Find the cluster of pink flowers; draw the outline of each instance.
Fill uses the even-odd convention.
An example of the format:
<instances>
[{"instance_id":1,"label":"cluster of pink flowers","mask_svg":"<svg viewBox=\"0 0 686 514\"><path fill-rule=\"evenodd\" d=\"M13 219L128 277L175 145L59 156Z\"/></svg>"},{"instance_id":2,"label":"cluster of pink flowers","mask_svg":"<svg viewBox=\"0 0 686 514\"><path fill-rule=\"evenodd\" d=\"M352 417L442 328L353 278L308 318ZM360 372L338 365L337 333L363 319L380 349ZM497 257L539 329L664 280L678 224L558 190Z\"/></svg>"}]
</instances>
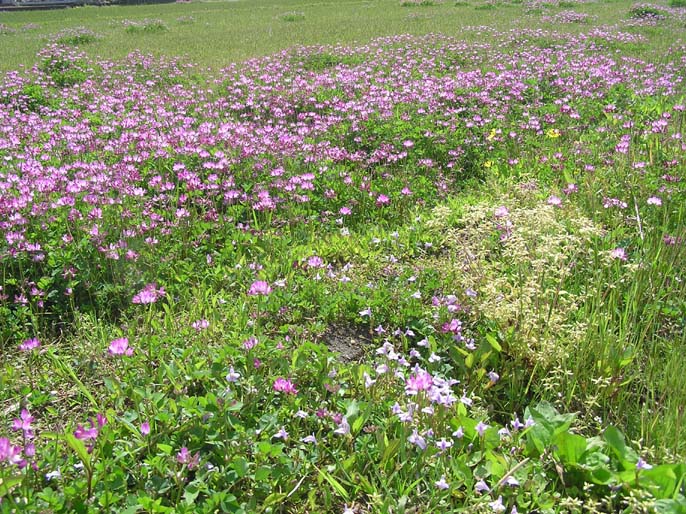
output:
<instances>
[{"instance_id":1,"label":"cluster of pink flowers","mask_svg":"<svg viewBox=\"0 0 686 514\"><path fill-rule=\"evenodd\" d=\"M295 386L295 385L291 380L281 377L279 377L274 381L273 386L273 390L277 392L282 392L289 395L297 395L298 391Z\"/></svg>"},{"instance_id":2,"label":"cluster of pink flowers","mask_svg":"<svg viewBox=\"0 0 686 514\"><path fill-rule=\"evenodd\" d=\"M132 303L137 304L151 304L156 302L165 295L165 290L161 287L158 288L156 282L148 284L132 298Z\"/></svg>"}]
</instances>

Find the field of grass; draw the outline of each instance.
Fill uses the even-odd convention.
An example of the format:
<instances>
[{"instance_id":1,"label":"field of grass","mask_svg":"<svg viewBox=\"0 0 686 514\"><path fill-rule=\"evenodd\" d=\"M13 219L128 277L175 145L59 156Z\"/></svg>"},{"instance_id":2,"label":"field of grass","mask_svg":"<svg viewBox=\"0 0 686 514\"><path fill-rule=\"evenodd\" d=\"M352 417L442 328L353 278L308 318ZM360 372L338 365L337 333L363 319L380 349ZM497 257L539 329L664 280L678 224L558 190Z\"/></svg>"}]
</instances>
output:
<instances>
[{"instance_id":1,"label":"field of grass","mask_svg":"<svg viewBox=\"0 0 686 514\"><path fill-rule=\"evenodd\" d=\"M484 25L501 30L516 28L554 28L577 32L593 24L613 24L626 21L626 13L631 4L624 2L592 2L574 5L575 11L589 15L589 22L563 23L544 16L569 10L565 3L554 5L483 1L458 2L436 1L416 6L402 6L398 0L345 0L334 2L303 0L246 0L225 2L185 3L139 6L88 7L53 11L0 13L0 22L14 32L0 34L0 71L14 70L23 65L31 67L39 50L66 29L86 28L95 33L96 39L81 48L92 58L119 59L134 51L170 56L186 56L198 66L221 69L230 63L265 55L297 45L362 44L375 37L403 34L421 35L439 33L470 41L490 39L491 35L465 31L463 27ZM632 31L652 33L650 51L657 55L673 41L674 31L657 31L652 27L636 27ZM684 28L678 25L676 34Z\"/></svg>"},{"instance_id":2,"label":"field of grass","mask_svg":"<svg viewBox=\"0 0 686 514\"><path fill-rule=\"evenodd\" d=\"M0 38L0 327L0 512L471 513L686 512L686 440L684 433L686 323L685 230L686 9L662 4L541 0L518 2L332 2L267 0L1 13Z\"/></svg>"}]
</instances>

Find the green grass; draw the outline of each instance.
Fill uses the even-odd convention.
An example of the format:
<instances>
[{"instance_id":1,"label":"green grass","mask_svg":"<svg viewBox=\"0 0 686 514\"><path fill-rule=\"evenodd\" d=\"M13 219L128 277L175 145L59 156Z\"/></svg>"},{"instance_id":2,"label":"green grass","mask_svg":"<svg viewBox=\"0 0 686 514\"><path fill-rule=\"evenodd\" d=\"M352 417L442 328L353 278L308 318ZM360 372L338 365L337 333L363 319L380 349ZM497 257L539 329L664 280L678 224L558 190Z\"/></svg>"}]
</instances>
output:
<instances>
[{"instance_id":1,"label":"green grass","mask_svg":"<svg viewBox=\"0 0 686 514\"><path fill-rule=\"evenodd\" d=\"M103 36L83 49L89 56L119 59L136 50L157 55L186 56L201 67L222 68L230 63L268 54L296 45L311 45L364 43L375 37L403 33L414 34L441 33L474 40L483 40L484 36L464 31L462 27L483 25L486 16L490 27L506 30L517 19L519 26L538 26L538 17L523 16L523 7L511 4L469 3L476 8L468 8L448 2L404 8L398 0L346 0L339 2L300 0L239 0L239 1L130 6L90 7L52 11L3 13L3 23L18 31L1 36L0 55L0 72L33 65L37 53L44 45L48 36L68 28L85 27ZM598 4L584 5L581 10L599 17L598 23L614 23L623 18L631 2L613 3L613 10ZM139 23L152 19L161 20L169 30L127 30L124 24L128 21ZM652 44L660 47L674 41L665 37L665 41L653 40ZM28 31L20 29L30 23L40 24L40 28ZM193 17L193 23L178 22L185 17ZM489 9L485 15L483 8Z\"/></svg>"}]
</instances>

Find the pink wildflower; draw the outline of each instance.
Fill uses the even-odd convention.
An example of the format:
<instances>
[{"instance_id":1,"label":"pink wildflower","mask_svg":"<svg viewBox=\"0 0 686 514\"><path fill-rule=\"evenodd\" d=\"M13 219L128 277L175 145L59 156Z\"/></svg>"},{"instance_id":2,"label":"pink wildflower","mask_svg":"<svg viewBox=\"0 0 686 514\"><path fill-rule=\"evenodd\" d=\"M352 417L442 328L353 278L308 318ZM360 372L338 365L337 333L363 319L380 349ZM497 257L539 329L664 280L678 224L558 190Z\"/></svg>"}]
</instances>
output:
<instances>
[{"instance_id":1,"label":"pink wildflower","mask_svg":"<svg viewBox=\"0 0 686 514\"><path fill-rule=\"evenodd\" d=\"M433 384L433 380L432 376L429 372L419 369L416 373L411 375L406 381L405 390L408 395L416 395L420 391L430 389Z\"/></svg>"},{"instance_id":2,"label":"pink wildflower","mask_svg":"<svg viewBox=\"0 0 686 514\"><path fill-rule=\"evenodd\" d=\"M165 295L165 291L163 287L158 288L156 283L148 284L132 298L132 303L137 304L150 304L154 303Z\"/></svg>"},{"instance_id":3,"label":"pink wildflower","mask_svg":"<svg viewBox=\"0 0 686 514\"><path fill-rule=\"evenodd\" d=\"M41 345L40 341L36 338L32 338L24 341L20 344L19 349L22 351L26 352L40 347Z\"/></svg>"},{"instance_id":4,"label":"pink wildflower","mask_svg":"<svg viewBox=\"0 0 686 514\"><path fill-rule=\"evenodd\" d=\"M296 395L298 392L295 386L292 381L281 377L278 377L274 382L273 387L274 391L279 392L283 392L287 394Z\"/></svg>"},{"instance_id":5,"label":"pink wildflower","mask_svg":"<svg viewBox=\"0 0 686 514\"><path fill-rule=\"evenodd\" d=\"M187 465L188 469L191 470L195 468L199 463L200 455L198 451L195 455L191 455L187 447L182 447L177 455L177 461L178 463Z\"/></svg>"},{"instance_id":6,"label":"pink wildflower","mask_svg":"<svg viewBox=\"0 0 686 514\"><path fill-rule=\"evenodd\" d=\"M265 296L269 295L272 291L272 289L266 281L256 281L252 283L248 292L248 295L253 296L260 295Z\"/></svg>"},{"instance_id":7,"label":"pink wildflower","mask_svg":"<svg viewBox=\"0 0 686 514\"><path fill-rule=\"evenodd\" d=\"M108 352L112 355L120 355L131 356L133 353L133 349L129 347L128 338L119 338L112 341L109 346Z\"/></svg>"},{"instance_id":8,"label":"pink wildflower","mask_svg":"<svg viewBox=\"0 0 686 514\"><path fill-rule=\"evenodd\" d=\"M610 258L614 260L618 260L625 261L627 260L627 256L625 248L617 247L610 252Z\"/></svg>"},{"instance_id":9,"label":"pink wildflower","mask_svg":"<svg viewBox=\"0 0 686 514\"><path fill-rule=\"evenodd\" d=\"M387 205L390 203L390 199L387 195L381 194L379 194L376 200L376 205L378 206L382 206Z\"/></svg>"}]
</instances>

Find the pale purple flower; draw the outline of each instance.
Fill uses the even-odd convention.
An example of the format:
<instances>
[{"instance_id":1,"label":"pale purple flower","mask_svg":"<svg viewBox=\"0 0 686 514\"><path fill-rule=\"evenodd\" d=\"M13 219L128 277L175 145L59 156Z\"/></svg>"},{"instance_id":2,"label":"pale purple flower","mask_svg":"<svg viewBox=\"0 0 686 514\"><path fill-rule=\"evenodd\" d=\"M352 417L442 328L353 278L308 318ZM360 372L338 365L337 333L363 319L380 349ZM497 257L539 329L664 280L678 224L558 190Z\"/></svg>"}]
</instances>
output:
<instances>
[{"instance_id":1,"label":"pale purple flower","mask_svg":"<svg viewBox=\"0 0 686 514\"><path fill-rule=\"evenodd\" d=\"M416 395L418 392L427 390L433 385L433 379L431 374L424 370L418 369L415 373L411 374L407 380L406 379L405 390L406 394L411 395Z\"/></svg>"},{"instance_id":2,"label":"pale purple flower","mask_svg":"<svg viewBox=\"0 0 686 514\"><path fill-rule=\"evenodd\" d=\"M77 425L77 428L74 432L74 436L78 439L86 441L96 439L99 433L99 428L90 420L90 426L87 428L80 424Z\"/></svg>"},{"instance_id":3,"label":"pale purple flower","mask_svg":"<svg viewBox=\"0 0 686 514\"><path fill-rule=\"evenodd\" d=\"M346 435L350 433L351 428L348 421L346 417L344 416L341 420L337 429L334 430L334 434L341 435Z\"/></svg>"},{"instance_id":4,"label":"pale purple flower","mask_svg":"<svg viewBox=\"0 0 686 514\"><path fill-rule=\"evenodd\" d=\"M9 439L5 438L0 438L0 464L4 461L10 464L15 465L20 465L23 460L21 454L21 447L13 445L10 443Z\"/></svg>"},{"instance_id":5,"label":"pale purple flower","mask_svg":"<svg viewBox=\"0 0 686 514\"><path fill-rule=\"evenodd\" d=\"M143 436L146 436L150 434L151 429L150 425L148 421L146 421L142 423L141 422L140 431Z\"/></svg>"},{"instance_id":6,"label":"pale purple flower","mask_svg":"<svg viewBox=\"0 0 686 514\"><path fill-rule=\"evenodd\" d=\"M511 423L512 428L515 432L523 428L524 428L524 424L522 424L518 417L515 417L515 418Z\"/></svg>"},{"instance_id":7,"label":"pale purple flower","mask_svg":"<svg viewBox=\"0 0 686 514\"><path fill-rule=\"evenodd\" d=\"M489 486L482 480L479 480L475 485L475 491L478 493L489 492L490 490Z\"/></svg>"},{"instance_id":8,"label":"pale purple flower","mask_svg":"<svg viewBox=\"0 0 686 514\"><path fill-rule=\"evenodd\" d=\"M504 505L502 500L502 496L499 496L495 501L488 503L491 508L493 512L497 513L504 512L506 509L505 505Z\"/></svg>"},{"instance_id":9,"label":"pale purple flower","mask_svg":"<svg viewBox=\"0 0 686 514\"><path fill-rule=\"evenodd\" d=\"M648 198L646 202L649 205L660 206L662 205L662 201L661 198L653 196L653 197Z\"/></svg>"},{"instance_id":10,"label":"pale purple flower","mask_svg":"<svg viewBox=\"0 0 686 514\"><path fill-rule=\"evenodd\" d=\"M316 256L312 256L307 259L307 266L311 268L320 268L324 266L324 262L322 258L318 256L314 255Z\"/></svg>"},{"instance_id":11,"label":"pale purple flower","mask_svg":"<svg viewBox=\"0 0 686 514\"><path fill-rule=\"evenodd\" d=\"M428 359L428 362L431 363L439 362L442 360L440 356L433 352L432 352Z\"/></svg>"},{"instance_id":12,"label":"pale purple flower","mask_svg":"<svg viewBox=\"0 0 686 514\"><path fill-rule=\"evenodd\" d=\"M569 183L563 190L564 195L570 195L574 193L578 192L579 189L577 185L573 183Z\"/></svg>"},{"instance_id":13,"label":"pale purple flower","mask_svg":"<svg viewBox=\"0 0 686 514\"><path fill-rule=\"evenodd\" d=\"M183 446L179 451L176 458L177 462L183 465L186 465L189 470L193 470L199 464L200 456L199 452L192 456L187 447Z\"/></svg>"},{"instance_id":14,"label":"pale purple flower","mask_svg":"<svg viewBox=\"0 0 686 514\"><path fill-rule=\"evenodd\" d=\"M365 383L365 388L369 388L375 384L376 380L371 378L371 376L366 372L364 372L363 376Z\"/></svg>"},{"instance_id":15,"label":"pale purple flower","mask_svg":"<svg viewBox=\"0 0 686 514\"><path fill-rule=\"evenodd\" d=\"M130 348L129 345L128 338L119 338L112 341L109 346L108 352L112 355L122 355L129 356L133 355L133 348Z\"/></svg>"},{"instance_id":16,"label":"pale purple flower","mask_svg":"<svg viewBox=\"0 0 686 514\"><path fill-rule=\"evenodd\" d=\"M490 382L495 384L496 383L497 383L500 378L500 377L495 371L492 371L488 372L488 377Z\"/></svg>"},{"instance_id":17,"label":"pale purple flower","mask_svg":"<svg viewBox=\"0 0 686 514\"><path fill-rule=\"evenodd\" d=\"M286 431L285 427L281 427L281 429L272 437L281 439L285 441L288 440L289 436L288 432Z\"/></svg>"},{"instance_id":18,"label":"pale purple flower","mask_svg":"<svg viewBox=\"0 0 686 514\"><path fill-rule=\"evenodd\" d=\"M249 350L253 349L258 343L258 339L254 336L252 336L245 340L244 340L242 344L244 349Z\"/></svg>"},{"instance_id":19,"label":"pale purple flower","mask_svg":"<svg viewBox=\"0 0 686 514\"><path fill-rule=\"evenodd\" d=\"M226 377L226 380L231 383L235 383L240 379L241 375L241 374L235 371L233 366L231 366L229 370L229 372Z\"/></svg>"},{"instance_id":20,"label":"pale purple flower","mask_svg":"<svg viewBox=\"0 0 686 514\"><path fill-rule=\"evenodd\" d=\"M462 439L464 436L464 431L462 426L459 426L457 430L452 433L452 436L458 439Z\"/></svg>"},{"instance_id":21,"label":"pale purple flower","mask_svg":"<svg viewBox=\"0 0 686 514\"><path fill-rule=\"evenodd\" d=\"M427 443L425 438L421 435L420 435L416 429L414 429L412 434L408 438L408 442L417 446L422 450L425 450L427 447Z\"/></svg>"},{"instance_id":22,"label":"pale purple flower","mask_svg":"<svg viewBox=\"0 0 686 514\"><path fill-rule=\"evenodd\" d=\"M372 312L370 307L367 308L359 312L359 316L364 317L366 317L371 316Z\"/></svg>"},{"instance_id":23,"label":"pale purple flower","mask_svg":"<svg viewBox=\"0 0 686 514\"><path fill-rule=\"evenodd\" d=\"M308 444L317 444L317 440L313 433L311 435L304 437L301 441Z\"/></svg>"},{"instance_id":24,"label":"pale purple flower","mask_svg":"<svg viewBox=\"0 0 686 514\"><path fill-rule=\"evenodd\" d=\"M46 480L48 481L59 478L62 476L60 471L59 469L47 473L44 475ZM0 455L0 460L2 460L1 457Z\"/></svg>"},{"instance_id":25,"label":"pale purple flower","mask_svg":"<svg viewBox=\"0 0 686 514\"><path fill-rule=\"evenodd\" d=\"M475 429L480 437L484 437L485 432L489 427L490 426L486 424L481 421L476 425Z\"/></svg>"},{"instance_id":26,"label":"pale purple flower","mask_svg":"<svg viewBox=\"0 0 686 514\"><path fill-rule=\"evenodd\" d=\"M553 195L552 195L547 199L547 204L556 207L561 207L562 203L562 199L557 196Z\"/></svg>"},{"instance_id":27,"label":"pale purple flower","mask_svg":"<svg viewBox=\"0 0 686 514\"><path fill-rule=\"evenodd\" d=\"M441 438L440 440L435 443L438 449L442 452L444 452L453 446L453 442L444 438Z\"/></svg>"},{"instance_id":28,"label":"pale purple flower","mask_svg":"<svg viewBox=\"0 0 686 514\"><path fill-rule=\"evenodd\" d=\"M445 490L449 488L450 487L448 482L446 481L445 476L446 475L442 475L440 479L441 480L436 481L435 484L436 487L441 490Z\"/></svg>"},{"instance_id":29,"label":"pale purple flower","mask_svg":"<svg viewBox=\"0 0 686 514\"><path fill-rule=\"evenodd\" d=\"M376 205L379 206L387 205L390 203L390 199L387 195L383 194L379 194L377 197L376 201Z\"/></svg>"},{"instance_id":30,"label":"pale purple flower","mask_svg":"<svg viewBox=\"0 0 686 514\"><path fill-rule=\"evenodd\" d=\"M12 426L12 430L22 430L25 436L30 439L33 437L33 432L31 424L35 419L30 413L27 409L22 409L19 418L14 419Z\"/></svg>"},{"instance_id":31,"label":"pale purple flower","mask_svg":"<svg viewBox=\"0 0 686 514\"><path fill-rule=\"evenodd\" d=\"M636 463L636 470L649 470L653 468L653 466L652 465L647 463L643 458L639 457L638 461Z\"/></svg>"}]
</instances>

